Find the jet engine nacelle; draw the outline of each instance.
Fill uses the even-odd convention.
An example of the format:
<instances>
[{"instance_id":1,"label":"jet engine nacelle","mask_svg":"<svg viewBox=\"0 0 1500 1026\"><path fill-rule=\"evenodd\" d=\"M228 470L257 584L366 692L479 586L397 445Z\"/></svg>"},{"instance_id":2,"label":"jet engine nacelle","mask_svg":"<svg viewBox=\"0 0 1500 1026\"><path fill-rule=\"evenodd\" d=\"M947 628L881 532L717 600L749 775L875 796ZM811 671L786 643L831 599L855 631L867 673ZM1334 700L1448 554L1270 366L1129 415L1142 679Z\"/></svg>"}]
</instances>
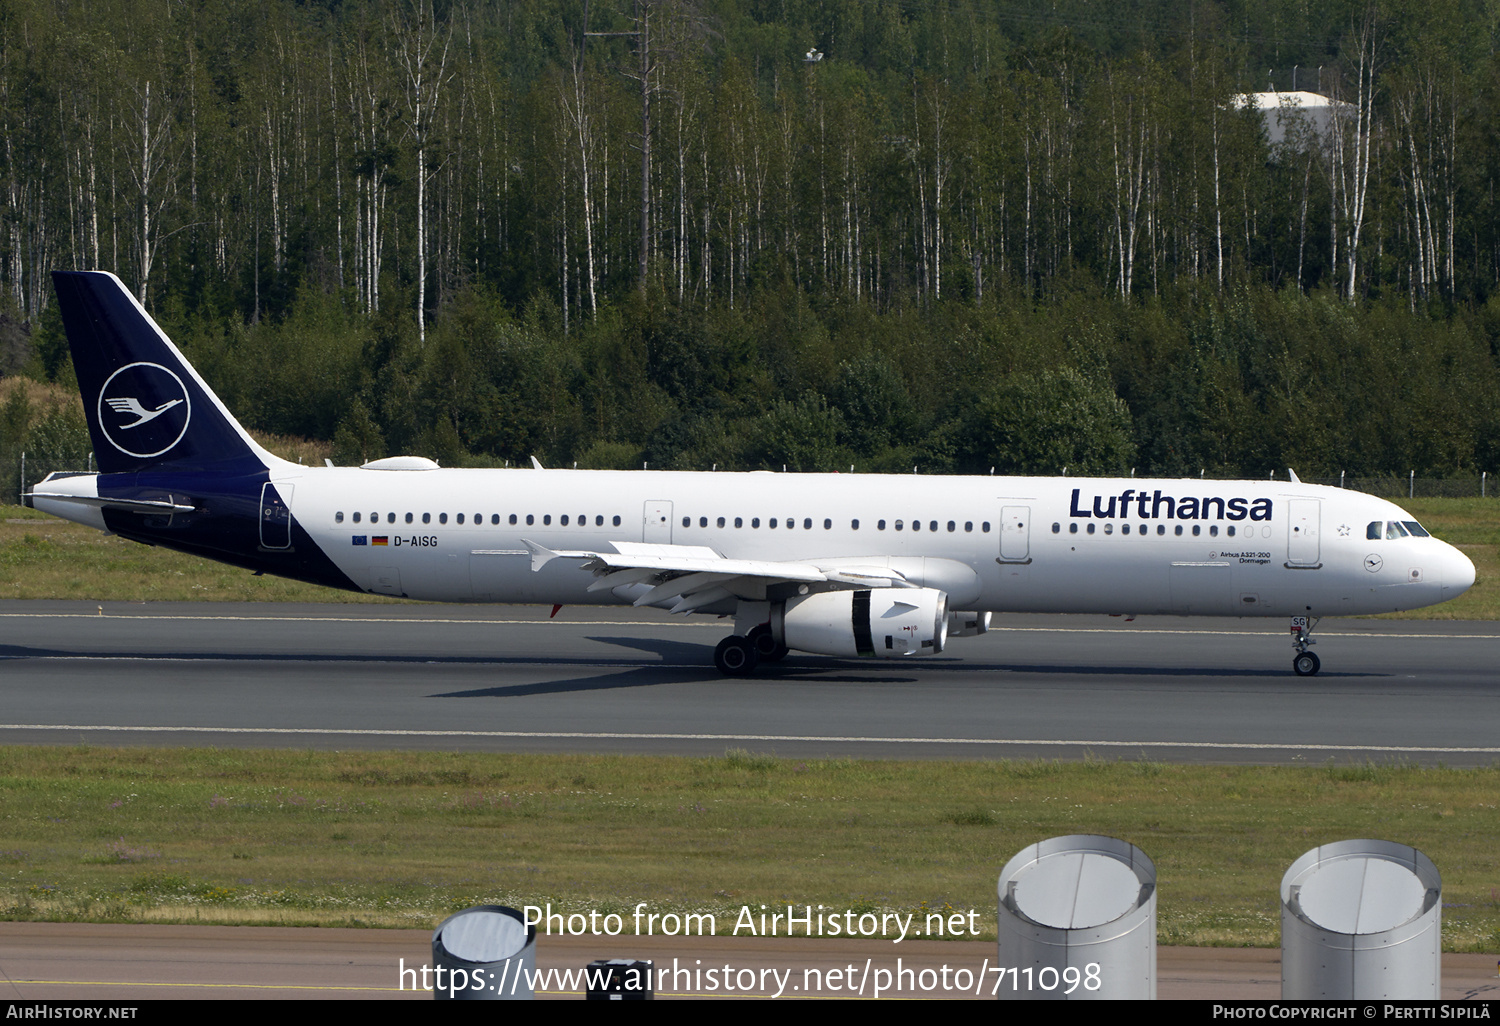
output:
<instances>
[{"instance_id":1,"label":"jet engine nacelle","mask_svg":"<svg viewBox=\"0 0 1500 1026\"><path fill-rule=\"evenodd\" d=\"M772 630L788 648L824 655L889 658L942 652L948 631L947 594L936 589L886 589L821 592L787 600L783 608L773 610Z\"/></svg>"},{"instance_id":2,"label":"jet engine nacelle","mask_svg":"<svg viewBox=\"0 0 1500 1026\"><path fill-rule=\"evenodd\" d=\"M976 636L986 633L989 628L991 616L990 612L955 611L948 614L948 637L967 637Z\"/></svg>"}]
</instances>

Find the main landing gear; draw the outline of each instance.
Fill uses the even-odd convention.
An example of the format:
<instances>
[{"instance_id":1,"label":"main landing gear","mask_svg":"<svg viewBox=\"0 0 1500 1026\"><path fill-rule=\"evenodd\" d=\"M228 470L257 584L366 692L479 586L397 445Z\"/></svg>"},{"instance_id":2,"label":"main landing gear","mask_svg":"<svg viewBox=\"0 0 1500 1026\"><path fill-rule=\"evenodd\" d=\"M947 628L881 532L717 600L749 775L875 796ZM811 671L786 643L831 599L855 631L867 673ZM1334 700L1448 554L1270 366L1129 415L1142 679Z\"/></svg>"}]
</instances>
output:
<instances>
[{"instance_id":1,"label":"main landing gear","mask_svg":"<svg viewBox=\"0 0 1500 1026\"><path fill-rule=\"evenodd\" d=\"M1291 617L1291 631L1296 652L1293 663L1294 673L1299 676L1315 676L1320 670L1320 660L1316 654L1308 650L1310 646L1316 643L1311 637L1312 628L1316 626L1319 618L1303 616Z\"/></svg>"},{"instance_id":2,"label":"main landing gear","mask_svg":"<svg viewBox=\"0 0 1500 1026\"><path fill-rule=\"evenodd\" d=\"M723 675L733 677L745 677L753 673L759 662L759 657L755 644L746 637L732 635L723 639L716 648L714 655L715 665Z\"/></svg>"},{"instance_id":3,"label":"main landing gear","mask_svg":"<svg viewBox=\"0 0 1500 1026\"><path fill-rule=\"evenodd\" d=\"M753 674L759 664L779 661L787 655L788 648L777 640L768 624L761 624L751 629L747 636L731 636L722 640L716 648L714 658L716 666L723 675L734 677L744 677Z\"/></svg>"}]
</instances>

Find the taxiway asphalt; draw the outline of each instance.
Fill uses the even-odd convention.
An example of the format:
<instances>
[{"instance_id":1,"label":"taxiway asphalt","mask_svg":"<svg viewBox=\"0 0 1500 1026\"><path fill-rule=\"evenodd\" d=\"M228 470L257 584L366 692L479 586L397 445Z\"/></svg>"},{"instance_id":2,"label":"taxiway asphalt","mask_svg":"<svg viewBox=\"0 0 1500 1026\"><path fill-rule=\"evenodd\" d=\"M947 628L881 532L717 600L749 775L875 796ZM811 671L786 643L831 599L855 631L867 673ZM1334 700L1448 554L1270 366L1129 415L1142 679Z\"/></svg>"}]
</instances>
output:
<instances>
[{"instance_id":1,"label":"taxiway asphalt","mask_svg":"<svg viewBox=\"0 0 1500 1026\"><path fill-rule=\"evenodd\" d=\"M798 757L988 758L1081 757L1197 762L1276 763L1402 759L1424 764L1487 765L1500 757L1500 624L1462 621L1324 620L1315 634L1324 670L1314 679L1292 675L1290 640L1282 621L998 615L988 635L952 640L942 655L898 661L838 659L794 654L750 679L723 679L712 668L712 649L729 624L632 609L569 607L550 619L548 607L385 605L0 602L0 743L207 744L235 746L720 754L731 747Z\"/></svg>"}]
</instances>

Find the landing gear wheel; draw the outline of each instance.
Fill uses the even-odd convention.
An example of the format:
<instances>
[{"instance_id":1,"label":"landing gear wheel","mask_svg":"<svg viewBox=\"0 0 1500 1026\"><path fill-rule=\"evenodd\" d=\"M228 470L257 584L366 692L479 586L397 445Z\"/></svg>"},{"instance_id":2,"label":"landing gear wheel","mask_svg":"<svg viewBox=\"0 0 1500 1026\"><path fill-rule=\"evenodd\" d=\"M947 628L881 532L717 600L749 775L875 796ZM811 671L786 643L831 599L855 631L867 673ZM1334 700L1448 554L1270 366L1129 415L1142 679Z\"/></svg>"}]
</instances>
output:
<instances>
[{"instance_id":1,"label":"landing gear wheel","mask_svg":"<svg viewBox=\"0 0 1500 1026\"><path fill-rule=\"evenodd\" d=\"M762 624L753 628L747 635L747 639L754 647L760 662L775 662L784 658L788 653L788 648L783 644L777 644L769 626Z\"/></svg>"},{"instance_id":2,"label":"landing gear wheel","mask_svg":"<svg viewBox=\"0 0 1500 1026\"><path fill-rule=\"evenodd\" d=\"M1312 630L1318 622L1318 617L1297 615L1291 618L1291 627L1293 646L1296 651L1293 666L1295 674L1299 676L1315 676L1320 670L1320 659L1308 649L1316 643L1311 636Z\"/></svg>"},{"instance_id":3,"label":"landing gear wheel","mask_svg":"<svg viewBox=\"0 0 1500 1026\"><path fill-rule=\"evenodd\" d=\"M1294 659L1294 672L1299 676L1313 676L1317 674L1320 668L1320 661L1318 656L1311 652L1304 652L1298 654Z\"/></svg>"},{"instance_id":4,"label":"landing gear wheel","mask_svg":"<svg viewBox=\"0 0 1500 1026\"><path fill-rule=\"evenodd\" d=\"M715 665L723 675L733 677L745 677L753 673L759 660L754 644L748 638L732 635L722 640L716 648L714 656Z\"/></svg>"}]
</instances>

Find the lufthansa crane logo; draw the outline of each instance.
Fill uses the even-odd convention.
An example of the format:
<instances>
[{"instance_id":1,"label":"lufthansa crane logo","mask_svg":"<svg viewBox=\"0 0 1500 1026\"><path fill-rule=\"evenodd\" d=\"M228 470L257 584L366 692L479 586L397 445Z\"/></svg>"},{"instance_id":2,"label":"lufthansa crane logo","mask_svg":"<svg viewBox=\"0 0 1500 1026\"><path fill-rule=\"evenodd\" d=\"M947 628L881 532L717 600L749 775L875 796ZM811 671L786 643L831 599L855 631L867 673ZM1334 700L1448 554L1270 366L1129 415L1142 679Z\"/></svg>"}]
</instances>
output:
<instances>
[{"instance_id":1,"label":"lufthansa crane logo","mask_svg":"<svg viewBox=\"0 0 1500 1026\"><path fill-rule=\"evenodd\" d=\"M123 453L138 458L150 458L162 455L177 445L185 434L191 415L191 400L183 383L176 373L156 363L138 362L121 367L109 377L99 395L97 416L102 432L108 441Z\"/></svg>"}]
</instances>

